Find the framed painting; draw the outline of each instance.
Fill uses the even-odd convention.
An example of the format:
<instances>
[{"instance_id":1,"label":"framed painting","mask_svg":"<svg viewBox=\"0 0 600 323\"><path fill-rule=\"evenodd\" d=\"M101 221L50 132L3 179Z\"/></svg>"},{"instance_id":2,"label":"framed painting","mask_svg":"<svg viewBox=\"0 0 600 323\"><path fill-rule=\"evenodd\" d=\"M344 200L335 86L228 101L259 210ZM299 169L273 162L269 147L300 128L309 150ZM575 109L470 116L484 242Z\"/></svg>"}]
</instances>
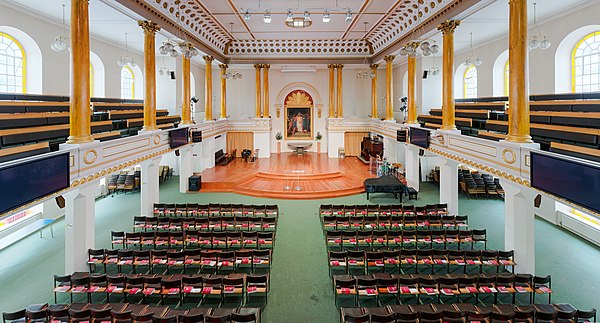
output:
<instances>
[{"instance_id":1,"label":"framed painting","mask_svg":"<svg viewBox=\"0 0 600 323\"><path fill-rule=\"evenodd\" d=\"M309 95L303 91L296 91L289 94L285 106L285 139L290 140L313 140L313 126L312 101Z\"/></svg>"}]
</instances>

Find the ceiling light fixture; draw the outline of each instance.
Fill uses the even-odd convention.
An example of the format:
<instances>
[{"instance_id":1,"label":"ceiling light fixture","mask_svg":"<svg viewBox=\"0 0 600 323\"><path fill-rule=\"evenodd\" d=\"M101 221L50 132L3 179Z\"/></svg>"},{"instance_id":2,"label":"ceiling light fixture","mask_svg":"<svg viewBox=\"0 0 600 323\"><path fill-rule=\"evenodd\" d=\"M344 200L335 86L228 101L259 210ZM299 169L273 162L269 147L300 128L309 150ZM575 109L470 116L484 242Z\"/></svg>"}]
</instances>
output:
<instances>
[{"instance_id":1,"label":"ceiling light fixture","mask_svg":"<svg viewBox=\"0 0 600 323\"><path fill-rule=\"evenodd\" d=\"M352 12L350 10L349 8L345 18L345 22L349 22L352 21Z\"/></svg>"},{"instance_id":2,"label":"ceiling light fixture","mask_svg":"<svg viewBox=\"0 0 600 323\"><path fill-rule=\"evenodd\" d=\"M551 41L547 40L545 35L542 35L542 34L537 23L536 10L537 3L533 3L534 8L533 29L534 27L537 32L537 34L530 36L530 41L529 39L528 46L530 50L537 48L546 49L548 49L551 45Z\"/></svg>"},{"instance_id":3,"label":"ceiling light fixture","mask_svg":"<svg viewBox=\"0 0 600 323\"><path fill-rule=\"evenodd\" d=\"M293 15L292 10L288 10L287 16L286 18L286 22L292 22L293 20Z\"/></svg>"},{"instance_id":4,"label":"ceiling light fixture","mask_svg":"<svg viewBox=\"0 0 600 323\"><path fill-rule=\"evenodd\" d=\"M302 17L293 17L291 21L287 21L286 19L286 26L287 26L291 28L304 28L308 27L312 25L312 21L311 20L307 21Z\"/></svg>"},{"instance_id":5,"label":"ceiling light fixture","mask_svg":"<svg viewBox=\"0 0 600 323\"><path fill-rule=\"evenodd\" d=\"M269 24L272 22L272 18L270 12L270 10L266 10L268 11L265 11L263 18L263 22Z\"/></svg>"},{"instance_id":6,"label":"ceiling light fixture","mask_svg":"<svg viewBox=\"0 0 600 323\"><path fill-rule=\"evenodd\" d=\"M429 39L419 39L421 35L420 22L421 24L420 18L421 16L420 5L418 5L417 10L417 15L416 28L414 33L417 37L406 44L400 49L399 53L401 56L405 56L416 57L418 54L418 50L420 49L422 56L429 56L433 54L437 54L439 51L439 46L434 43L432 46Z\"/></svg>"},{"instance_id":7,"label":"ceiling light fixture","mask_svg":"<svg viewBox=\"0 0 600 323\"><path fill-rule=\"evenodd\" d=\"M474 55L473 46L473 35L474 34L470 33L470 54L466 59L464 63L467 67L473 65L476 67L480 66L482 63L482 61L478 56Z\"/></svg>"},{"instance_id":8,"label":"ceiling light fixture","mask_svg":"<svg viewBox=\"0 0 600 323\"><path fill-rule=\"evenodd\" d=\"M251 18L251 13L250 15L249 10L246 10L246 11L243 16L244 18L244 20L249 21Z\"/></svg>"},{"instance_id":9,"label":"ceiling light fixture","mask_svg":"<svg viewBox=\"0 0 600 323\"><path fill-rule=\"evenodd\" d=\"M328 10L325 10L324 14L323 15L322 20L325 24L326 23L330 22L331 18L330 14Z\"/></svg>"},{"instance_id":10,"label":"ceiling light fixture","mask_svg":"<svg viewBox=\"0 0 600 323\"><path fill-rule=\"evenodd\" d=\"M375 73L371 70L370 71L370 66L369 66L367 61L367 57L365 55L363 64L365 65L364 69L360 70L356 75L357 80L358 79L372 79L375 77ZM368 22L364 21L366 22L363 22L364 26L364 35L363 39L367 38L366 37L367 31L367 26Z\"/></svg>"},{"instance_id":11,"label":"ceiling light fixture","mask_svg":"<svg viewBox=\"0 0 600 323\"><path fill-rule=\"evenodd\" d=\"M69 47L68 41L69 43L69 37L65 35L60 35L55 38L51 44L51 49L54 51L58 52L64 50ZM66 6L63 2L62 7L62 23L63 29L66 35L65 14L65 6Z\"/></svg>"},{"instance_id":12,"label":"ceiling light fixture","mask_svg":"<svg viewBox=\"0 0 600 323\"><path fill-rule=\"evenodd\" d=\"M122 67L127 66L131 68L133 68L137 66L134 59L130 56L129 55L128 48L128 44L127 33L125 33L125 40L126 54L125 56L121 56L118 61L117 64Z\"/></svg>"},{"instance_id":13,"label":"ceiling light fixture","mask_svg":"<svg viewBox=\"0 0 600 323\"><path fill-rule=\"evenodd\" d=\"M304 20L305 22L309 22L312 21L311 16L310 18L310 14L308 10L307 9L304 13Z\"/></svg>"},{"instance_id":14,"label":"ceiling light fixture","mask_svg":"<svg viewBox=\"0 0 600 323\"><path fill-rule=\"evenodd\" d=\"M236 71L229 71L221 76L223 77L221 78L226 79L234 79L232 80L238 79L242 79L243 77L243 76L240 72Z\"/></svg>"}]
</instances>

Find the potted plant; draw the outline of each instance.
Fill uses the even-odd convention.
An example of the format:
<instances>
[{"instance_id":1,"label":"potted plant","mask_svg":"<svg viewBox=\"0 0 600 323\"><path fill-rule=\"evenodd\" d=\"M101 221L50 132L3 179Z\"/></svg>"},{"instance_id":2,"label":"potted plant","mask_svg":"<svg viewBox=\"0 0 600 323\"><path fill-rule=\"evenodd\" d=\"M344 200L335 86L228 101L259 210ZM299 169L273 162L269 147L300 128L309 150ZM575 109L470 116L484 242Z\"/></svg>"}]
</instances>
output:
<instances>
[{"instance_id":1,"label":"potted plant","mask_svg":"<svg viewBox=\"0 0 600 323\"><path fill-rule=\"evenodd\" d=\"M322 136L320 132L316 132L318 133L316 134L315 138L317 142L317 153L320 153L321 151L321 142Z\"/></svg>"},{"instance_id":2,"label":"potted plant","mask_svg":"<svg viewBox=\"0 0 600 323\"><path fill-rule=\"evenodd\" d=\"M277 153L280 154L281 152L281 142L280 142L283 138L281 132L277 132L275 136L275 138L277 141Z\"/></svg>"}]
</instances>

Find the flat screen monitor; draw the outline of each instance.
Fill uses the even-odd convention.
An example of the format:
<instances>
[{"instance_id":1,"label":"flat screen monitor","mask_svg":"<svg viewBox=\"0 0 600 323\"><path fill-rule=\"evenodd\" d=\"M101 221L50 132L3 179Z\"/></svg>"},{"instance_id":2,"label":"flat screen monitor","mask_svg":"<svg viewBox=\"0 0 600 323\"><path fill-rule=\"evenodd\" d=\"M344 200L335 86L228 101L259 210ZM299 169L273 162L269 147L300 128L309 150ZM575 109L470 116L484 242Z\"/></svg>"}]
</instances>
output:
<instances>
[{"instance_id":1,"label":"flat screen monitor","mask_svg":"<svg viewBox=\"0 0 600 323\"><path fill-rule=\"evenodd\" d=\"M183 145L188 144L189 138L189 128L185 127L187 128L176 129L169 132L170 142L170 147L171 149L179 147Z\"/></svg>"},{"instance_id":2,"label":"flat screen monitor","mask_svg":"<svg viewBox=\"0 0 600 323\"><path fill-rule=\"evenodd\" d=\"M70 186L69 153L66 152L23 162L9 165L0 168L0 214L17 207L66 188Z\"/></svg>"},{"instance_id":3,"label":"flat screen monitor","mask_svg":"<svg viewBox=\"0 0 600 323\"><path fill-rule=\"evenodd\" d=\"M531 152L531 185L535 188L565 199L579 205L592 210L596 212L600 212L600 167L598 166L570 159L543 153Z\"/></svg>"},{"instance_id":4,"label":"flat screen monitor","mask_svg":"<svg viewBox=\"0 0 600 323\"><path fill-rule=\"evenodd\" d=\"M425 149L429 148L429 143L430 131L423 129L414 127L410 127L410 143Z\"/></svg>"}]
</instances>

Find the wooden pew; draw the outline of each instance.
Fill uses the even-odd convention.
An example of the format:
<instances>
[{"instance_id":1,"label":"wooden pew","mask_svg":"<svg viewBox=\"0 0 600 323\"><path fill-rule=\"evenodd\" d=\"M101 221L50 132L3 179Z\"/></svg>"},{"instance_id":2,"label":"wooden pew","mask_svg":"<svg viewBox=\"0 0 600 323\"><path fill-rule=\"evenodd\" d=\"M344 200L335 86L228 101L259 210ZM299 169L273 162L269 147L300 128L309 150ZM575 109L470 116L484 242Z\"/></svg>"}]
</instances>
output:
<instances>
[{"instance_id":1,"label":"wooden pew","mask_svg":"<svg viewBox=\"0 0 600 323\"><path fill-rule=\"evenodd\" d=\"M13 145L22 143L46 140L67 137L69 134L69 124L63 124L57 125L35 127L0 130L0 142L1 146ZM112 121L103 121L99 122L91 122L91 131L92 133L112 131Z\"/></svg>"},{"instance_id":2,"label":"wooden pew","mask_svg":"<svg viewBox=\"0 0 600 323\"><path fill-rule=\"evenodd\" d=\"M108 119L111 120L118 120L134 118L143 118L143 109L142 111L138 110L110 110L106 113L108 113ZM168 110L164 109L159 109L161 110L156 110L156 116L158 117L163 116L167 116L169 112Z\"/></svg>"},{"instance_id":3,"label":"wooden pew","mask_svg":"<svg viewBox=\"0 0 600 323\"><path fill-rule=\"evenodd\" d=\"M600 133L600 129L585 128L579 127L562 126L543 124L537 124L533 123L530 125L531 131L531 135L534 136L563 140L594 145L598 145ZM488 130L503 132L508 132L508 122L504 121L488 120L485 127Z\"/></svg>"},{"instance_id":4,"label":"wooden pew","mask_svg":"<svg viewBox=\"0 0 600 323\"><path fill-rule=\"evenodd\" d=\"M94 134L91 136L95 139L93 140L105 141L121 138L121 132L117 131L112 131L108 132L103 132Z\"/></svg>"},{"instance_id":5,"label":"wooden pew","mask_svg":"<svg viewBox=\"0 0 600 323\"><path fill-rule=\"evenodd\" d=\"M442 124L442 118L441 116L419 115L418 116L417 120L427 123L427 122L437 124ZM468 127L472 127L472 119L468 118L457 118L459 117L455 118L455 122L457 126Z\"/></svg>"},{"instance_id":6,"label":"wooden pew","mask_svg":"<svg viewBox=\"0 0 600 323\"><path fill-rule=\"evenodd\" d=\"M459 109L455 110L455 117L468 118L485 119L489 119L490 110L483 109L477 110L466 110ZM430 109L430 115L435 116L442 116L442 109Z\"/></svg>"},{"instance_id":7,"label":"wooden pew","mask_svg":"<svg viewBox=\"0 0 600 323\"><path fill-rule=\"evenodd\" d=\"M8 148L0 149L0 163L12 160L33 156L44 153L50 152L49 143L47 142L42 142L38 143L32 144Z\"/></svg>"},{"instance_id":8,"label":"wooden pew","mask_svg":"<svg viewBox=\"0 0 600 323\"><path fill-rule=\"evenodd\" d=\"M485 131L482 130L478 131L477 137L483 138L486 139L493 140L497 141L506 139L507 134L503 134L494 132Z\"/></svg>"},{"instance_id":9,"label":"wooden pew","mask_svg":"<svg viewBox=\"0 0 600 323\"><path fill-rule=\"evenodd\" d=\"M500 111L504 111L505 109L505 102L486 102L464 103L457 103L459 102L455 103L455 109L460 110L479 110Z\"/></svg>"},{"instance_id":10,"label":"wooden pew","mask_svg":"<svg viewBox=\"0 0 600 323\"><path fill-rule=\"evenodd\" d=\"M429 123L425 123L424 126L426 128L437 129L441 128L441 125L439 124Z\"/></svg>"},{"instance_id":11,"label":"wooden pew","mask_svg":"<svg viewBox=\"0 0 600 323\"><path fill-rule=\"evenodd\" d=\"M104 111L119 110L143 110L143 103L114 103L98 102L94 102L93 104L92 102L93 111L96 112Z\"/></svg>"},{"instance_id":12,"label":"wooden pew","mask_svg":"<svg viewBox=\"0 0 600 323\"><path fill-rule=\"evenodd\" d=\"M583 112L561 111L530 111L530 119L532 123L544 123L558 125L574 126L596 128L600 128L600 112Z\"/></svg>"},{"instance_id":13,"label":"wooden pew","mask_svg":"<svg viewBox=\"0 0 600 323\"><path fill-rule=\"evenodd\" d=\"M571 156L595 161L600 162L600 149L596 149L567 144L559 143L555 142L551 142L550 147L550 151Z\"/></svg>"},{"instance_id":14,"label":"wooden pew","mask_svg":"<svg viewBox=\"0 0 600 323\"><path fill-rule=\"evenodd\" d=\"M42 102L20 101L0 101L0 113L15 113L38 112L69 112L69 102Z\"/></svg>"},{"instance_id":15,"label":"wooden pew","mask_svg":"<svg viewBox=\"0 0 600 323\"><path fill-rule=\"evenodd\" d=\"M173 116L167 116L157 117L156 120L157 125L167 123L171 123L178 122L180 121L180 117L179 115L175 115ZM138 118L134 119L127 119L127 128L140 127L144 126L143 125L143 118Z\"/></svg>"},{"instance_id":16,"label":"wooden pew","mask_svg":"<svg viewBox=\"0 0 600 323\"><path fill-rule=\"evenodd\" d=\"M36 126L51 125L69 123L69 112L33 112L31 113L0 113L0 129L18 128Z\"/></svg>"},{"instance_id":17,"label":"wooden pew","mask_svg":"<svg viewBox=\"0 0 600 323\"><path fill-rule=\"evenodd\" d=\"M560 111L583 112L600 112L600 100L554 100L552 101L536 101L530 102L530 111Z\"/></svg>"}]
</instances>

